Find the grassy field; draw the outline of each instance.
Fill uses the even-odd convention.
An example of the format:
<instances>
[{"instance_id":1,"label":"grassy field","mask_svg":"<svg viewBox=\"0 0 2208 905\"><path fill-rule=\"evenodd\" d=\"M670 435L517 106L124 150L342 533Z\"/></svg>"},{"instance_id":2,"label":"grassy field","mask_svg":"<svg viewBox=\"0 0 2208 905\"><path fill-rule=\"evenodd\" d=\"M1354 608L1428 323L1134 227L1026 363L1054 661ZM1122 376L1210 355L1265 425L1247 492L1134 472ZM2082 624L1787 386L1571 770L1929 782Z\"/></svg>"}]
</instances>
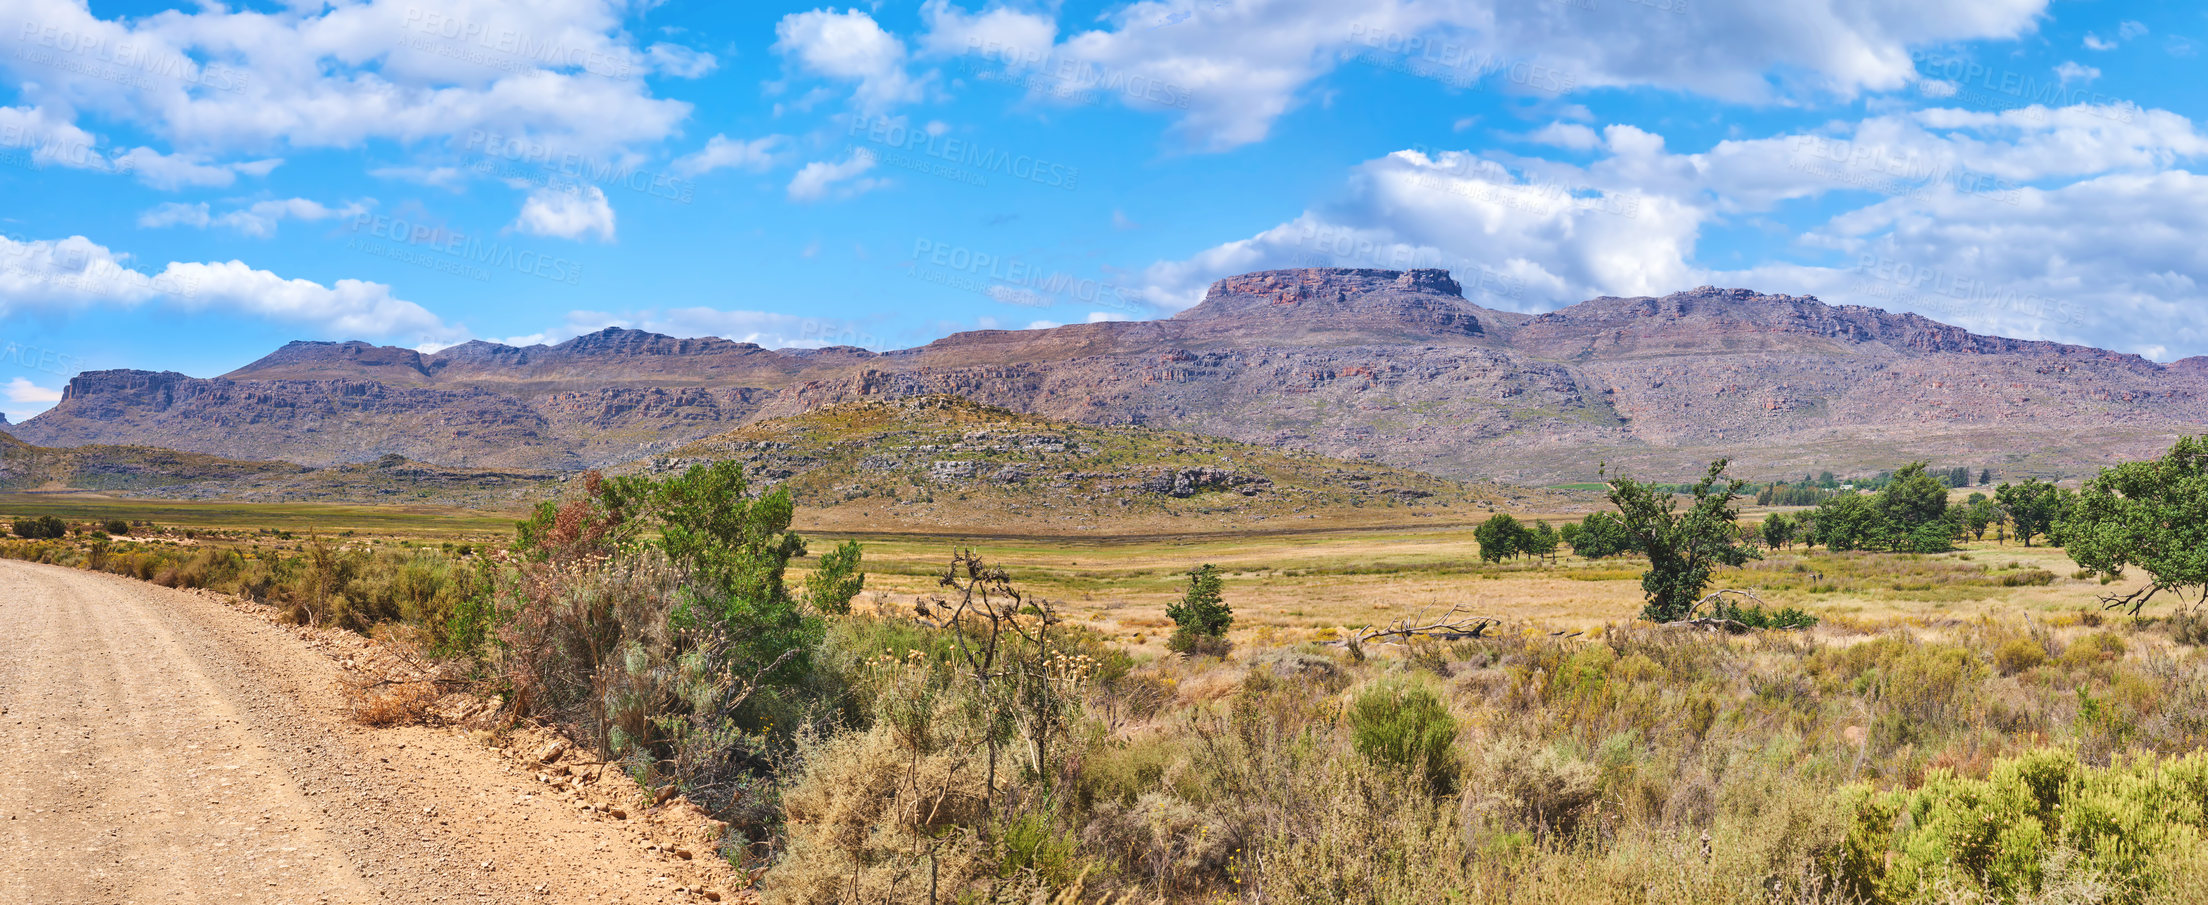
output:
<instances>
[{"instance_id":1,"label":"grassy field","mask_svg":"<svg viewBox=\"0 0 2208 905\"><path fill-rule=\"evenodd\" d=\"M817 551L830 540L853 536L865 543L869 581L862 604L884 612L906 612L915 597L935 592L935 579L956 548L968 547L1009 570L1024 591L1051 600L1067 616L1144 651L1163 652L1164 606L1179 595L1190 567L1215 563L1225 575L1227 600L1237 611L1235 641L1262 646L1332 639L1337 629L1384 623L1401 616L1456 607L1545 631L1584 631L1631 620L1641 607L1640 563L1625 557L1593 562L1565 554L1552 564L1529 562L1481 563L1470 524L1079 539L808 532ZM1941 555L1850 554L1775 552L1745 568L1724 570L1718 585L1751 591L1773 606L1797 606L1829 621L1868 623L1898 619L1928 625L1982 615L2063 614L2096 608L2097 580L2071 577L2075 567L2060 550L1989 542ZM69 520L139 519L174 528L259 531L498 544L511 537L514 514L431 507L154 501L81 494L0 494L0 518L50 514ZM1569 519L1557 513L1518 513L1523 518Z\"/></svg>"},{"instance_id":2,"label":"grassy field","mask_svg":"<svg viewBox=\"0 0 2208 905\"><path fill-rule=\"evenodd\" d=\"M301 534L313 532L334 534L350 530L358 534L441 540L497 540L510 538L516 514L431 506L384 506L305 503L250 503L137 499L86 493L0 493L0 519L51 514L66 521L143 520L162 526L193 529L250 530L265 528Z\"/></svg>"},{"instance_id":3,"label":"grassy field","mask_svg":"<svg viewBox=\"0 0 2208 905\"><path fill-rule=\"evenodd\" d=\"M1180 594L1189 567L1213 563L1225 573L1226 599L1237 610L1236 641L1263 646L1332 639L1335 629L1383 623L1404 615L1453 607L1549 631L1589 630L1632 619L1641 607L1640 561L1628 558L1591 561L1565 555L1552 565L1529 562L1483 564L1469 529L1350 532L1090 543L985 538L966 544L1009 571L1024 590L1051 600L1069 617L1136 646L1162 651L1165 605ZM2098 580L2072 578L2075 566L2057 549L1985 542L1942 556L1779 551L1745 568L1724 570L1718 586L1748 590L1774 606L1797 606L1827 620L1863 623L1898 620L1930 625L1986 615L2065 614L2097 609ZM909 607L913 596L930 593L953 540L867 537L868 602L886 612Z\"/></svg>"}]
</instances>

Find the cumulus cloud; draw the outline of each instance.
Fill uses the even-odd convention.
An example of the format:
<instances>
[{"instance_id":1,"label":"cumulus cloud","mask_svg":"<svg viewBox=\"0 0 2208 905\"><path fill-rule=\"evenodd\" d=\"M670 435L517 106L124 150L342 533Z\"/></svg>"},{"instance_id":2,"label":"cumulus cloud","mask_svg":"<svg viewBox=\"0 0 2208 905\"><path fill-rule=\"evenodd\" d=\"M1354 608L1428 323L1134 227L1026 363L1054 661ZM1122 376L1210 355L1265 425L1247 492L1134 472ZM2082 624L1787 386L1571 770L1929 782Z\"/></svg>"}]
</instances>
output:
<instances>
[{"instance_id":1,"label":"cumulus cloud","mask_svg":"<svg viewBox=\"0 0 2208 905\"><path fill-rule=\"evenodd\" d=\"M236 260L225 262L171 262L155 274L134 267L128 258L79 235L58 240L19 240L0 237L0 316L29 311L64 313L155 305L186 313L213 312L258 318L303 328L331 338L397 338L412 341L450 340L465 334L418 304L398 298L387 285L344 278L328 285L302 279L287 279Z\"/></svg>"},{"instance_id":2,"label":"cumulus cloud","mask_svg":"<svg viewBox=\"0 0 2208 905\"><path fill-rule=\"evenodd\" d=\"M831 197L852 197L886 184L886 180L862 176L875 166L875 157L863 151L855 151L839 162L817 161L808 163L797 172L787 187L787 196L791 201L812 202Z\"/></svg>"},{"instance_id":3,"label":"cumulus cloud","mask_svg":"<svg viewBox=\"0 0 2208 905\"><path fill-rule=\"evenodd\" d=\"M364 202L352 202L333 208L309 199L291 198L278 200L265 200L215 214L207 202L193 204L165 203L143 213L138 218L138 226L152 228L179 226L197 228L228 228L252 237L268 237L275 233L280 222L285 219L315 221L359 215L369 209Z\"/></svg>"},{"instance_id":4,"label":"cumulus cloud","mask_svg":"<svg viewBox=\"0 0 2208 905\"><path fill-rule=\"evenodd\" d=\"M603 190L593 185L543 186L531 191L512 227L526 234L574 239L594 234L600 241L612 241L615 236L615 214Z\"/></svg>"},{"instance_id":5,"label":"cumulus cloud","mask_svg":"<svg viewBox=\"0 0 2208 905\"><path fill-rule=\"evenodd\" d=\"M733 139L718 133L710 139L705 147L696 153L677 159L673 165L674 171L687 176L696 176L719 169L732 168L757 172L772 168L780 158L780 151L789 144L788 136L770 135L751 140Z\"/></svg>"},{"instance_id":6,"label":"cumulus cloud","mask_svg":"<svg viewBox=\"0 0 2208 905\"><path fill-rule=\"evenodd\" d=\"M876 113L920 99L924 85L905 70L908 54L903 42L883 29L870 15L855 8L839 13L822 9L787 15L777 23L774 50L806 74L855 84L854 101L863 112Z\"/></svg>"},{"instance_id":7,"label":"cumulus cloud","mask_svg":"<svg viewBox=\"0 0 2208 905\"><path fill-rule=\"evenodd\" d=\"M2079 342L2147 354L2208 352L2208 329L2188 315L2208 277L2208 255L2194 239L2208 223L2208 180L2180 166L2208 154L2208 140L2189 120L2166 111L2082 105L1989 112L1938 109L1876 117L1806 133L1727 141L1692 154L1671 151L1659 135L1621 124L1603 129L1597 157L1584 165L1507 155L1424 149L1398 152L1352 168L1339 194L1286 222L1181 259L1156 262L1140 274L1147 298L1169 309L1194 304L1210 281L1236 272L1298 266L1441 267L1454 271L1470 299L1494 307L1537 312L1600 295L1653 295L1704 284L1735 285L1909 311L1990 334ZM1698 261L1697 246L1705 230L1789 212L1818 218L1796 244L1749 268L1720 269ZM1820 208L1789 206L1815 198Z\"/></svg>"},{"instance_id":8,"label":"cumulus cloud","mask_svg":"<svg viewBox=\"0 0 2208 905\"><path fill-rule=\"evenodd\" d=\"M634 6L624 0L571 0L547 5L467 0L431 5L405 0L286 5L269 11L213 4L141 17L102 18L76 0L23 0L0 7L0 65L30 103L127 121L190 156L177 161L142 161L179 185L211 185L227 154L275 148L356 147L377 139L401 142L456 138L487 129L585 149L615 149L668 137L691 109L688 104L652 96L645 72L691 77L711 70L711 56L665 43L639 50L623 25Z\"/></svg>"}]
</instances>

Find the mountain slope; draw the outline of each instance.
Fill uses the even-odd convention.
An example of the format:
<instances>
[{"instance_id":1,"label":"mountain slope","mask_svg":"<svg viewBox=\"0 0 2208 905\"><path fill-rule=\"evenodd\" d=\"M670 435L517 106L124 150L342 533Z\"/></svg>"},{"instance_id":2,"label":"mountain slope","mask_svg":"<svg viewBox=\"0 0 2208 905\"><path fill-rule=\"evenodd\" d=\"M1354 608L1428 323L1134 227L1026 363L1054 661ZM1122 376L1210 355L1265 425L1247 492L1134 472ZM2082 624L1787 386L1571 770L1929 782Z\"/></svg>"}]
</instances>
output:
<instances>
[{"instance_id":1,"label":"mountain slope","mask_svg":"<svg viewBox=\"0 0 2208 905\"><path fill-rule=\"evenodd\" d=\"M1485 517L1497 504L1552 506L1571 502L1559 494L1447 480L1411 470L1342 461L1212 437L1134 427L1087 426L989 407L956 396L919 396L843 404L748 425L630 466L629 470L666 473L707 461L738 460L752 479L787 486L812 526L835 529L1040 534L1188 533L1264 525L1285 528L1407 523L1425 519L1457 523Z\"/></svg>"},{"instance_id":2,"label":"mountain slope","mask_svg":"<svg viewBox=\"0 0 2208 905\"><path fill-rule=\"evenodd\" d=\"M392 456L371 462L316 469L287 462L238 460L154 447L94 444L70 448L36 447L0 432L0 492L54 492L83 491L178 499L219 499L278 502L299 501L350 502L428 502L496 508L521 506L556 492L557 475L443 468Z\"/></svg>"},{"instance_id":3,"label":"mountain slope","mask_svg":"<svg viewBox=\"0 0 2208 905\"><path fill-rule=\"evenodd\" d=\"M1710 286L1655 298L1598 298L1539 316L1489 310L1467 301L1446 272L1323 268L1253 273L1217 281L1202 303L1169 319L956 334L918 348L878 354L857 349L773 350L716 339L684 340L613 328L553 346L518 348L475 342L428 355L355 343L297 343L218 379L132 371L88 372L72 381L61 404L14 430L37 444L143 443L222 455L326 465L396 454L449 466L571 471L649 458L741 425L854 401L945 394L1086 425L1146 425L1465 477L1540 482L1590 479L1604 461L1650 475L1685 476L1721 454L1758 477L1885 467L1920 457L2022 473L2077 473L2094 465L2158 451L2178 434L2208 431L2208 366L2196 359L2167 365L2093 348L1983 336L1918 316Z\"/></svg>"}]
</instances>

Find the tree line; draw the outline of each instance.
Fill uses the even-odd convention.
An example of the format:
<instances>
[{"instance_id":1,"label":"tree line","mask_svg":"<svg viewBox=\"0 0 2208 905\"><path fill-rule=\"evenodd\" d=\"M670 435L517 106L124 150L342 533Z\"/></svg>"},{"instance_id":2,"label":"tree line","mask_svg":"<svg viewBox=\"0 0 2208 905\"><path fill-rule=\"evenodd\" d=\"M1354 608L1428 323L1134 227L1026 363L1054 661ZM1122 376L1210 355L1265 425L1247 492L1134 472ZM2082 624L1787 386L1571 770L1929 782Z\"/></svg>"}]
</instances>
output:
<instances>
[{"instance_id":1,"label":"tree line","mask_svg":"<svg viewBox=\"0 0 2208 905\"><path fill-rule=\"evenodd\" d=\"M1690 614L1719 566L1738 566L1761 556L1759 549L1782 550L1797 544L1840 552L1942 553L1964 539L1983 540L1990 531L2003 543L2012 535L2027 547L2039 538L2064 549L2080 565L2113 581L2134 565L2148 574L2146 586L2102 598L2106 605L2136 612L2157 595L2195 595L2195 605L2208 605L2208 438L2181 438L2163 458L2105 468L2076 492L2036 478L1998 484L1991 496L1976 492L1956 504L1947 493L1968 470L1935 471L1919 461L1882 475L1876 491L1834 491L1808 512L1770 514L1756 525L1741 524L1736 503L1752 485L1725 476L1728 460L1716 460L1701 480L1688 486L1644 483L1622 478L1610 483L1608 497L1617 512L1596 512L1552 532L1545 521L1529 528L1509 515L1494 516L1474 530L1482 559L1491 563L1522 555L1554 559L1558 542L1589 560L1636 553L1650 560L1642 583L1648 599L1645 618L1670 622ZM1678 509L1681 495L1692 499L1685 511Z\"/></svg>"}]
</instances>

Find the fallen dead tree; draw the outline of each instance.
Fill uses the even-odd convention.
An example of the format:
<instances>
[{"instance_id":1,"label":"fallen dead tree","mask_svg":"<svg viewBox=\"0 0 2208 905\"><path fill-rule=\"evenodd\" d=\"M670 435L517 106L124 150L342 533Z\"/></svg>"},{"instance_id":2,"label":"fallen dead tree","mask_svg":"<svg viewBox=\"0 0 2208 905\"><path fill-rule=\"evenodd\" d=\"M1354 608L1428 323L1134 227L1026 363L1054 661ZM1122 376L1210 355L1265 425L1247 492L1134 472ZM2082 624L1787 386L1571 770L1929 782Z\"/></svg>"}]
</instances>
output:
<instances>
[{"instance_id":1,"label":"fallen dead tree","mask_svg":"<svg viewBox=\"0 0 2208 905\"><path fill-rule=\"evenodd\" d=\"M1376 628L1369 625L1356 630L1350 636L1359 645L1387 638L1427 637L1439 640L1462 640L1486 637L1489 630L1502 624L1502 620L1495 617L1466 615L1459 617L1461 606L1454 606L1437 619L1428 619L1422 614L1415 617L1407 616Z\"/></svg>"},{"instance_id":2,"label":"fallen dead tree","mask_svg":"<svg viewBox=\"0 0 2208 905\"><path fill-rule=\"evenodd\" d=\"M1744 634L1758 627L1723 614L1744 612L1745 605L1739 599L1753 602L1759 614L1768 606L1760 598L1750 592L1734 589L1720 589L1699 599L1688 611L1684 618L1660 624L1660 627L1696 629L1707 631L1721 631L1731 634ZM1799 630L1805 626L1796 625L1763 626L1771 630ZM1725 606L1729 598L1733 598L1730 607ZM1708 607L1708 613L1697 616Z\"/></svg>"}]
</instances>

